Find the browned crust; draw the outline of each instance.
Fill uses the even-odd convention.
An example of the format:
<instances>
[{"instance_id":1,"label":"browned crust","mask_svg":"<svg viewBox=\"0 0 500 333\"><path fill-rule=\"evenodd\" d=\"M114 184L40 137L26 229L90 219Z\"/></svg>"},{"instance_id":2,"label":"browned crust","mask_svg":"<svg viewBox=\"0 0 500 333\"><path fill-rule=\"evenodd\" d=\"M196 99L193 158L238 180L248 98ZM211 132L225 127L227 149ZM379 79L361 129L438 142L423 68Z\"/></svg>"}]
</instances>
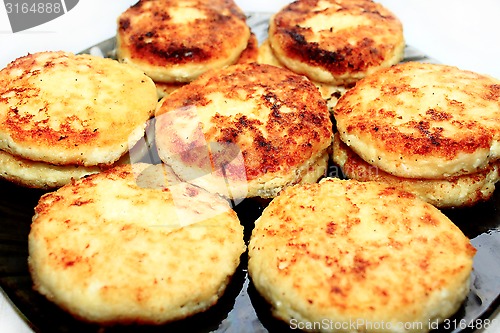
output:
<instances>
[{"instance_id":1,"label":"browned crust","mask_svg":"<svg viewBox=\"0 0 500 333\"><path fill-rule=\"evenodd\" d=\"M219 197L193 186L177 182L165 174L171 172L161 165L134 164L121 166L82 179L41 197L36 207L29 239L29 268L33 279L34 289L79 320L96 323L104 326L118 324L143 324L158 325L181 319L206 309L213 305L224 291L244 249L243 232L235 212ZM180 213L179 220L186 218L186 211L201 217L194 225L178 223L171 228L164 224L163 218L171 219L171 209L185 209L184 214ZM110 213L106 206L122 206L115 211L127 211L127 217L137 214L131 221ZM222 268L211 271L200 267L212 267L220 264ZM128 279L120 277L124 271ZM183 255L186 260L177 260ZM201 279L206 284L199 286ZM157 211L148 216L150 210ZM118 263L112 264L117 257ZM190 293L196 287L195 294Z\"/></svg>"},{"instance_id":2,"label":"browned crust","mask_svg":"<svg viewBox=\"0 0 500 333\"><path fill-rule=\"evenodd\" d=\"M169 66L193 63L204 63L214 59L225 58L227 53L232 49L238 39L249 29L246 25L245 16L232 0L219 0L215 1L193 0L194 7L200 10L206 15L207 19L197 19L193 22L180 24L172 20L168 13L167 9L180 3L174 0L156 1L143 1L138 2L123 13L118 20L118 32L123 45L130 53L132 58L157 66Z\"/></svg>"},{"instance_id":3,"label":"browned crust","mask_svg":"<svg viewBox=\"0 0 500 333\"><path fill-rule=\"evenodd\" d=\"M309 64L313 66L322 68L334 75L349 73L364 72L369 68L380 65L386 60L386 56L395 46L386 37L386 43L375 42L374 37L402 35L402 26L399 19L381 5L368 0L347 1L343 0L328 0L332 7L319 11L312 10L318 5L319 0L302 0L291 3L276 14L272 23L275 27L273 37L279 44L286 56ZM328 35L322 37L319 42L309 42L314 34L310 27L300 27L301 22L320 13L333 13L336 12L346 12L362 16L374 23L369 26L360 26L328 34L326 30L321 32ZM355 44L350 43L349 40L356 40ZM336 26L334 21L331 26Z\"/></svg>"},{"instance_id":4,"label":"browned crust","mask_svg":"<svg viewBox=\"0 0 500 333\"><path fill-rule=\"evenodd\" d=\"M440 156L447 160L451 160L461 153L471 154L480 149L489 149L493 135L493 131L486 129L479 133L470 132L469 125L476 126L471 122L457 122L458 127L464 130L464 134L468 133L468 135L459 139L457 138L446 138L442 136L442 129L438 128L430 128L430 122L426 121L410 122L405 125L409 133L405 133L394 131L398 126L372 124L374 123L367 118L378 116L376 110L371 110L366 113L367 121L358 121L347 126L347 132L362 132L367 133L376 140L382 140L386 143L384 147L387 151L399 153L405 156Z\"/></svg>"},{"instance_id":5,"label":"browned crust","mask_svg":"<svg viewBox=\"0 0 500 333\"><path fill-rule=\"evenodd\" d=\"M47 118L41 121L33 121L34 115L19 115L17 107L13 107L8 110L2 127L9 133L13 140L24 142L43 142L50 145L62 146L69 148L76 143L87 143L92 141L100 135L99 128L90 128L80 119L75 115L68 116L65 120L61 120L60 128L56 130L52 128L48 125L49 115L48 117L49 107L48 102L44 102L38 113L47 114ZM5 73L19 72L23 74L12 77L5 75L0 76L0 83L3 88L0 95L0 104L8 104L11 96L21 99L39 99L41 95L41 89L27 83L30 77L38 75L39 71L30 69L38 66L38 59L36 55L31 54L19 58L9 64L5 69ZM44 68L50 68L56 66L54 62L50 60L44 64ZM64 53L54 53L56 61L58 56L65 57ZM68 65L63 62L58 62L57 66L62 67Z\"/></svg>"},{"instance_id":6,"label":"browned crust","mask_svg":"<svg viewBox=\"0 0 500 333\"><path fill-rule=\"evenodd\" d=\"M471 115L475 106L482 107L482 100L499 103L496 114L500 114L500 105L499 98L500 85L482 75L467 71L463 71L450 66L414 63L406 63L397 65L366 78L343 96L339 101L334 112L340 131L348 133L360 133L384 151L399 154L406 159L421 159L427 156L437 156L446 160L452 160L462 153L471 154L481 149L490 149L493 141L500 139L500 127L487 126L480 122L481 114L476 114L475 119L462 117L466 114ZM411 86L413 78L419 76L424 80L429 71L433 74L432 80L438 74L449 79L463 80L457 88L453 81L432 83L438 87L450 90L450 97L445 96L446 105L420 105L418 100L424 97L418 87ZM397 108L407 107L404 98L410 94L415 102L414 109L427 108L425 112L415 113L412 120L397 124ZM372 104L360 114L357 96L362 96L366 88L375 90ZM457 90L467 95L468 103L463 103L452 98L451 94ZM444 130L447 125L452 125L454 132ZM352 112L359 114L355 116L350 116ZM465 83L471 86L465 88Z\"/></svg>"},{"instance_id":7,"label":"browned crust","mask_svg":"<svg viewBox=\"0 0 500 333\"><path fill-rule=\"evenodd\" d=\"M152 80L136 69L119 63L111 59L104 59L87 55L77 55L62 51L50 51L25 55L13 61L0 71L0 130L3 138L2 149L17 156L32 160L61 165L111 165L123 154L116 150L125 151L124 145L137 127L142 125L153 113L156 101L152 93L154 88ZM129 92L140 93L143 99L134 101ZM109 127L113 127L113 136L108 133ZM114 111L119 109L120 113Z\"/></svg>"},{"instance_id":8,"label":"browned crust","mask_svg":"<svg viewBox=\"0 0 500 333\"><path fill-rule=\"evenodd\" d=\"M230 66L222 71L211 71L190 84L177 90L166 99L157 111L157 136L169 141L174 154L178 153L186 165L200 164L198 151L192 147L204 147L204 142L216 142L224 144L236 144L242 152L245 164L247 179L255 179L267 173L280 172L289 172L325 149L330 145L332 134L332 125L327 107L316 88L309 80L287 70L272 66L253 63ZM209 124L202 124L204 138L190 138L189 142L168 130L169 124L165 124L159 116L170 111L188 107L203 107L213 102L205 96L221 91L227 100L234 99L242 101L256 101L258 108L271 110L267 118L259 119L249 116L252 110L246 110L233 116L224 115L217 113L212 116ZM263 88L263 93L258 91Z\"/></svg>"},{"instance_id":9,"label":"browned crust","mask_svg":"<svg viewBox=\"0 0 500 333\"><path fill-rule=\"evenodd\" d=\"M487 169L476 173L460 176L454 176L443 179L409 179L395 176L385 172L379 168L366 162L344 143L339 139L338 132L335 136L333 146L334 154L343 159L341 166L343 175L351 179L362 181L375 181L385 183L390 186L394 186L404 191L409 191L419 195L421 189L426 195L431 194L433 199L424 197L423 199L428 202L439 208L459 207L465 207L472 206L481 201L486 201L491 198L493 191L488 191L484 192L479 188L473 192L469 192L465 199L459 204L455 203L451 205L446 201L439 199L435 199L434 191L438 190L437 186L443 186L439 183L447 182L450 187L456 188L464 181L464 185L484 182L489 173L496 168L498 164L489 166ZM451 200L449 191L446 196ZM333 161L337 162L335 156Z\"/></svg>"},{"instance_id":10,"label":"browned crust","mask_svg":"<svg viewBox=\"0 0 500 333\"><path fill-rule=\"evenodd\" d=\"M337 321L366 317L374 321L403 319L415 320L426 313L432 301L431 296L444 288L454 290L470 272L473 258L476 251L460 230L435 208L416 199L414 195L380 183L371 182L343 181L336 179L328 179L318 184L290 187L273 200L256 223L249 246L249 272L258 289L276 308L276 315L286 320L293 318L309 322L325 318ZM390 231L381 238L370 238L381 230Z\"/></svg>"},{"instance_id":11,"label":"browned crust","mask_svg":"<svg viewBox=\"0 0 500 333\"><path fill-rule=\"evenodd\" d=\"M45 121L37 121L33 122L30 117L21 116L17 113L17 109L10 109L7 115L7 118L4 124L4 128L10 133L13 140L21 142L28 141L41 141L49 145L58 145L59 147L72 148L75 141L79 144L87 144L95 140L100 134L99 128L88 128L77 116L70 116L65 119L58 130L48 127ZM84 128L82 129L75 129L75 123Z\"/></svg>"}]
</instances>

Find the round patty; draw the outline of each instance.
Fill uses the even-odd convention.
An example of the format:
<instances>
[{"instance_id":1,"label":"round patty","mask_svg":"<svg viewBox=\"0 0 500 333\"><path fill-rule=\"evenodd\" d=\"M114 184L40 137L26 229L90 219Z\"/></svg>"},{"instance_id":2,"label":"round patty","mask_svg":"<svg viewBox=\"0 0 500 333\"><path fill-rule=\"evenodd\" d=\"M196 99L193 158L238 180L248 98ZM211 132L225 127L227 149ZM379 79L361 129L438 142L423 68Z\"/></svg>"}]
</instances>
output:
<instances>
[{"instance_id":1,"label":"round patty","mask_svg":"<svg viewBox=\"0 0 500 333\"><path fill-rule=\"evenodd\" d=\"M500 81L486 76L445 65L411 62L396 65L389 69L382 70L364 79L342 96L334 110L334 114L341 139L363 159L389 173L400 177L411 178L441 179L451 176L473 173L486 168L500 157Z\"/></svg>"},{"instance_id":2,"label":"round patty","mask_svg":"<svg viewBox=\"0 0 500 333\"><path fill-rule=\"evenodd\" d=\"M118 20L117 43L117 56L120 61L134 64L144 70L154 81L165 82L189 82L207 70L222 67L235 63L242 52L247 46L250 36L250 30L246 23L246 17L232 0L217 0L213 1L199 0L183 1L166 0L162 1L140 1L121 14Z\"/></svg>"},{"instance_id":3,"label":"round patty","mask_svg":"<svg viewBox=\"0 0 500 333\"><path fill-rule=\"evenodd\" d=\"M370 0L300 0L291 3L274 15L270 22L269 33L270 44L277 58L288 68L298 73L306 75L313 80L320 82L339 85L352 83L377 70L397 63L403 59L405 45L402 26L399 20L389 11L381 5Z\"/></svg>"},{"instance_id":4,"label":"round patty","mask_svg":"<svg viewBox=\"0 0 500 333\"><path fill-rule=\"evenodd\" d=\"M236 214L223 199L194 186L176 181L164 165L135 164L118 167L105 172L89 176L43 196L36 207L29 237L29 265L35 289L78 319L104 324L160 324L180 319L205 310L216 303L239 264L240 256L245 250L243 231Z\"/></svg>"},{"instance_id":5,"label":"round patty","mask_svg":"<svg viewBox=\"0 0 500 333\"><path fill-rule=\"evenodd\" d=\"M421 179L397 177L387 173L375 166L371 165L362 159L340 140L337 132L334 138L333 151L333 160L341 169L344 176L361 181L379 181L406 191L413 193L423 200L439 208L443 208L467 206L471 206L480 201L487 201L493 194L495 189L495 185L500 179L500 170L498 161L494 163L484 170L476 173L459 176L449 177L445 179Z\"/></svg>"},{"instance_id":6,"label":"round patty","mask_svg":"<svg viewBox=\"0 0 500 333\"><path fill-rule=\"evenodd\" d=\"M377 182L360 182L328 178L317 184L301 185L287 188L265 208L261 217L256 221L249 245L249 274L257 290L272 306L274 315L288 323L294 321L303 325L314 323L336 323L338 327L354 327L353 332L380 332L377 328L383 323L395 331L406 323L415 328L404 332L427 332L429 320L442 320L456 312L468 293L470 277L475 250L460 230L436 208L410 194ZM333 327L321 326L318 331L333 332Z\"/></svg>"},{"instance_id":7,"label":"round patty","mask_svg":"<svg viewBox=\"0 0 500 333\"><path fill-rule=\"evenodd\" d=\"M156 140L160 158L174 169L175 173L183 180L195 183L212 191L235 198L248 197L274 197L283 187L305 181L311 181L310 173L318 175L315 181L326 171L328 151L332 137L332 125L326 104L315 86L305 77L274 66L251 63L230 66L224 69L210 71L191 83L177 90L162 100L156 112Z\"/></svg>"},{"instance_id":8,"label":"round patty","mask_svg":"<svg viewBox=\"0 0 500 333\"><path fill-rule=\"evenodd\" d=\"M92 166L103 164L111 165L126 153L129 144L139 140L143 135L146 122L153 114L157 103L157 98L154 83L140 70L113 60L87 55L76 55L64 52L42 52L32 54L16 59L0 72L0 149L18 157L52 164Z\"/></svg>"}]
</instances>

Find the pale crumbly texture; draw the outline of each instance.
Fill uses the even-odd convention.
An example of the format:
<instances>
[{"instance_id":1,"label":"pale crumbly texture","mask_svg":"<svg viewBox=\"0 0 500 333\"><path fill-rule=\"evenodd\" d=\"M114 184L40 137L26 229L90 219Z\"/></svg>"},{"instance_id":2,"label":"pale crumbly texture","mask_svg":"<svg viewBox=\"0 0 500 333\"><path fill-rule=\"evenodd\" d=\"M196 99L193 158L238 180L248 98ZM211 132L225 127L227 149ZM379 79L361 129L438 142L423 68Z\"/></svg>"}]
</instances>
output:
<instances>
[{"instance_id":1,"label":"pale crumbly texture","mask_svg":"<svg viewBox=\"0 0 500 333\"><path fill-rule=\"evenodd\" d=\"M319 82L311 80L319 90L321 95L325 100L330 111L333 113L333 110L338 100L350 87L350 86L335 85L324 83ZM275 56L267 38L259 47L258 51L257 62L263 64L268 64L273 66L287 68Z\"/></svg>"},{"instance_id":2,"label":"pale crumbly texture","mask_svg":"<svg viewBox=\"0 0 500 333\"><path fill-rule=\"evenodd\" d=\"M373 73L379 69L388 67L403 60L405 44L402 25L398 18L382 5L369 0L300 0L291 3L283 8L270 19L269 36L270 45L279 61L295 72L308 76L312 80L333 85L344 85L351 84L364 77Z\"/></svg>"},{"instance_id":3,"label":"pale crumbly texture","mask_svg":"<svg viewBox=\"0 0 500 333\"><path fill-rule=\"evenodd\" d=\"M396 65L389 69L382 70L360 81L340 99L334 111L337 127L342 141L364 160L388 173L401 177L412 178L441 179L447 177L473 173L488 167L500 158L500 81L493 78L450 66L424 63L409 62Z\"/></svg>"},{"instance_id":4,"label":"pale crumbly texture","mask_svg":"<svg viewBox=\"0 0 500 333\"><path fill-rule=\"evenodd\" d=\"M198 184L210 184L207 189L233 198L256 197L272 198L284 187L303 181L306 174L319 174L318 170L311 173L310 167L317 167L322 173L325 169L324 157L331 144L332 135L332 125L326 104L313 84L304 77L274 66L251 63L230 66L224 69L211 71L190 84L175 91L161 101L156 112L156 139L159 156L166 164L170 165L181 179Z\"/></svg>"},{"instance_id":5,"label":"pale crumbly texture","mask_svg":"<svg viewBox=\"0 0 500 333\"><path fill-rule=\"evenodd\" d=\"M49 51L32 54L16 59L0 71L0 149L20 158L52 164L80 166L111 165L127 152L129 144L142 138L146 122L153 114L157 103L155 87L151 79L138 69L112 60L89 55L76 55L66 52Z\"/></svg>"},{"instance_id":6,"label":"pale crumbly texture","mask_svg":"<svg viewBox=\"0 0 500 333\"><path fill-rule=\"evenodd\" d=\"M44 189L51 189L60 187L84 176L100 172L100 168L96 166L89 167L79 166L63 166L27 160L10 154L4 151L0 150L0 177L7 180L25 187Z\"/></svg>"},{"instance_id":7,"label":"pale crumbly texture","mask_svg":"<svg viewBox=\"0 0 500 333\"><path fill-rule=\"evenodd\" d=\"M436 208L411 194L380 183L327 178L318 184L299 185L287 188L265 208L261 217L256 221L249 245L249 274L257 290L272 306L274 315L288 323L293 319L298 323L333 322L339 325L323 326L317 331L327 332L367 333L384 331L369 323L385 323L393 327L393 332L425 332L429 330L428 321L441 321L455 313L467 295L475 250L463 233L444 215ZM422 330L415 324L405 330L398 323L421 323ZM350 323L368 323L353 328Z\"/></svg>"},{"instance_id":8,"label":"pale crumbly texture","mask_svg":"<svg viewBox=\"0 0 500 333\"><path fill-rule=\"evenodd\" d=\"M170 171L161 165L136 164L120 167L82 179L43 196L36 207L29 237L29 265L35 289L50 300L79 319L100 324L160 324L184 318L207 309L216 303L239 264L240 256L245 250L243 231L236 214L224 200L199 188L173 180Z\"/></svg>"},{"instance_id":9,"label":"pale crumbly texture","mask_svg":"<svg viewBox=\"0 0 500 333\"><path fill-rule=\"evenodd\" d=\"M379 181L406 191L413 193L421 199L439 208L461 207L466 206L472 206L479 202L488 200L493 194L495 189L495 185L500 179L500 172L499 163L495 162L486 169L475 173L441 179L417 179L398 177L387 173L363 160L341 141L337 133L334 138L332 160L341 168L343 176L361 181Z\"/></svg>"},{"instance_id":10,"label":"pale crumbly texture","mask_svg":"<svg viewBox=\"0 0 500 333\"><path fill-rule=\"evenodd\" d=\"M87 167L83 166L67 165L62 166L42 162L38 162L25 159L12 155L4 151L0 150L0 178L1 178L25 187L47 190L51 190L56 189L88 175L98 173L115 166L126 164L130 164L130 157L128 153L123 156L111 166L91 166Z\"/></svg>"},{"instance_id":11,"label":"pale crumbly texture","mask_svg":"<svg viewBox=\"0 0 500 333\"><path fill-rule=\"evenodd\" d=\"M136 65L155 81L162 82L189 82L208 70L234 64L247 46L250 36L250 30L246 23L246 17L239 7L231 0L198 0L178 1L174 0L154 1L147 1L143 0L132 6L120 15L118 19L117 40L117 56L120 61Z\"/></svg>"}]
</instances>

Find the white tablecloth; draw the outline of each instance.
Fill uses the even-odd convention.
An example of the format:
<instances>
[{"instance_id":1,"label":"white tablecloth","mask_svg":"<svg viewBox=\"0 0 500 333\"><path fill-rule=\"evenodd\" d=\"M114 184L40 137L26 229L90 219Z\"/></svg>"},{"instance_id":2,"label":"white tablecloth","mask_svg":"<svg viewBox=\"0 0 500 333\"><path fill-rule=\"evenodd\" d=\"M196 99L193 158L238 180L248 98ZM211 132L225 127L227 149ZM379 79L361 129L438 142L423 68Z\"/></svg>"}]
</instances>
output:
<instances>
[{"instance_id":1,"label":"white tablecloth","mask_svg":"<svg viewBox=\"0 0 500 333\"><path fill-rule=\"evenodd\" d=\"M380 0L380 2L395 13L403 22L407 44L415 47L440 62L500 78L500 0ZM10 61L29 52L52 50L64 50L77 52L113 36L116 28L116 19L121 12L137 1L135 0L105 1L91 0L81 0L76 7L63 16L39 26L22 32L12 33L4 6L0 5L0 69ZM32 332L0 293L0 332L5 333L19 333ZM282 0L235 0L246 11L276 11L290 1ZM497 319L498 324L487 333L500 333L500 319Z\"/></svg>"}]
</instances>

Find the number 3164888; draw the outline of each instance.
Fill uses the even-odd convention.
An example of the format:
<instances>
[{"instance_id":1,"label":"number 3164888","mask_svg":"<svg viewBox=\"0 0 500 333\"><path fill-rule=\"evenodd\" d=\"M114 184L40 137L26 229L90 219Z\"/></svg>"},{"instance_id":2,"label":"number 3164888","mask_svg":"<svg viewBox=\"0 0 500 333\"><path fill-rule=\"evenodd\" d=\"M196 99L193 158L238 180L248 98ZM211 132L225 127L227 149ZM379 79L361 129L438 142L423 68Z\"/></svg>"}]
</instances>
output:
<instances>
[{"instance_id":1,"label":"number 3164888","mask_svg":"<svg viewBox=\"0 0 500 333\"><path fill-rule=\"evenodd\" d=\"M63 8L60 2L50 3L51 2L44 3L46 2L33 3L5 2L5 7L8 15L9 14L58 14L63 12Z\"/></svg>"}]
</instances>

